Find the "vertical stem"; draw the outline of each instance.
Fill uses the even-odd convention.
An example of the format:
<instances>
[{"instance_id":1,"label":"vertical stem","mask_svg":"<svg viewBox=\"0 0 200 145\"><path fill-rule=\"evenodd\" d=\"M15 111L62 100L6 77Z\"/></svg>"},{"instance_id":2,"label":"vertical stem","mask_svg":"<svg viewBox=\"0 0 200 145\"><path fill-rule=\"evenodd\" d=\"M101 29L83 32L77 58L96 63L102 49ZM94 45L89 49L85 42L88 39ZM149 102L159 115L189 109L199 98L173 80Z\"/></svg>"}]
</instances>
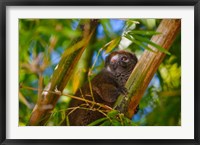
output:
<instances>
[{"instance_id":1,"label":"vertical stem","mask_svg":"<svg viewBox=\"0 0 200 145\"><path fill-rule=\"evenodd\" d=\"M51 80L47 86L46 86L45 90L49 90L47 91L43 91L42 95L41 96L41 101L38 102L35 106L32 112L28 125L44 125L50 116L51 112L54 108L60 96L59 93L55 94L50 92L57 92L57 91L61 93L69 80L74 68L78 62L82 54L89 43L93 35L95 30L98 23L98 21L96 20L89 20L91 21L84 20L86 21L82 26L81 24L82 30L82 38L81 40L76 42L74 45L67 49L66 50L63 54L59 63L52 76Z\"/></svg>"},{"instance_id":2,"label":"vertical stem","mask_svg":"<svg viewBox=\"0 0 200 145\"><path fill-rule=\"evenodd\" d=\"M152 46L150 45L148 46L156 52L151 52L147 50L145 50L138 63L134 69L128 80L126 84L126 87L129 93L127 97L126 98L125 100L125 96L121 95L118 99L115 105L116 109L126 114L126 116L130 118L134 115L134 111L138 105L149 83L153 77L159 66L164 58L166 54L161 52ZM161 46L167 50L169 50L179 32L180 32L181 24L181 20L179 19L166 19L162 20L158 28L157 27L157 32L160 32L161 34L153 36L151 39L151 41Z\"/></svg>"}]
</instances>

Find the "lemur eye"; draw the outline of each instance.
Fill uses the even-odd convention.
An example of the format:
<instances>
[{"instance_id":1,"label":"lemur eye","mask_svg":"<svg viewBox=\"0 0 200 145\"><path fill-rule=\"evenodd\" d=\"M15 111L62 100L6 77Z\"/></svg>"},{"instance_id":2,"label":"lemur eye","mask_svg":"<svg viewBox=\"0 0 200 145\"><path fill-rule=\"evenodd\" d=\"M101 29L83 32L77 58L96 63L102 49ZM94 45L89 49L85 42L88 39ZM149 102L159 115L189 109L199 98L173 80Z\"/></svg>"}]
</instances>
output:
<instances>
[{"instance_id":1,"label":"lemur eye","mask_svg":"<svg viewBox=\"0 0 200 145\"><path fill-rule=\"evenodd\" d=\"M125 56L124 55L121 59L121 61L127 62L128 60L129 59Z\"/></svg>"}]
</instances>

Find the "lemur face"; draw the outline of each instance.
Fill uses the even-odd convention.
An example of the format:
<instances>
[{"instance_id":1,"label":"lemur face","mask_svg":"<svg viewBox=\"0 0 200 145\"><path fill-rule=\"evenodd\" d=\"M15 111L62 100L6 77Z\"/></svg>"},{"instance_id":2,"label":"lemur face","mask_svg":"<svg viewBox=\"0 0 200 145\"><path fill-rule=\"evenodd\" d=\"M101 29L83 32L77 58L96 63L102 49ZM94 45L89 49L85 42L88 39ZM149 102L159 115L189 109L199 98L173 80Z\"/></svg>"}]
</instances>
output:
<instances>
[{"instance_id":1,"label":"lemur face","mask_svg":"<svg viewBox=\"0 0 200 145\"><path fill-rule=\"evenodd\" d=\"M118 73L116 74L123 73L130 73L130 71L132 71L135 66L137 62L138 61L136 56L135 55L135 54L125 51L119 50L121 51L117 51L112 53L106 58L105 67L108 71L115 74Z\"/></svg>"}]
</instances>

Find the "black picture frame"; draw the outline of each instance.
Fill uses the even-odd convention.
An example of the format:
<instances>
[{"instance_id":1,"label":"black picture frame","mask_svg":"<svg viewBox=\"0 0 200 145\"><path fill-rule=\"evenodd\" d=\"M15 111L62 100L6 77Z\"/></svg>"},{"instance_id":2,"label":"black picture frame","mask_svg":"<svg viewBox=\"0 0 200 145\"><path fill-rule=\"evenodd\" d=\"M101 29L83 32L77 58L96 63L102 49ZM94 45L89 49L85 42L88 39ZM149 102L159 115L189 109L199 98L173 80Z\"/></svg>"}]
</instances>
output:
<instances>
[{"instance_id":1,"label":"black picture frame","mask_svg":"<svg viewBox=\"0 0 200 145\"><path fill-rule=\"evenodd\" d=\"M49 145L66 144L71 145L96 144L98 145L103 144L107 145L116 144L114 145L121 144L127 145L138 144L171 144L169 145L178 144L185 144L190 145L195 144L200 144L200 97L200 91L199 87L200 77L199 73L200 73L200 29L200 0L122 0L108 0L104 1L100 0L43 0L1 0L0 3L0 64L0 143L6 145L16 145L43 144ZM74 140L70 139L64 139L60 140L54 139L50 140L46 139L32 139L28 140L22 139L7 139L6 136L6 7L9 6L64 6L62 5L71 6L132 6L190 6L194 6L195 26L195 59L194 57L195 63L195 87L194 110L195 114L194 123L195 126L194 131L194 139L139 139L114 140L112 139L108 140L102 139L94 140L85 139L87 140L79 139ZM187 59L193 59L192 57Z\"/></svg>"}]
</instances>

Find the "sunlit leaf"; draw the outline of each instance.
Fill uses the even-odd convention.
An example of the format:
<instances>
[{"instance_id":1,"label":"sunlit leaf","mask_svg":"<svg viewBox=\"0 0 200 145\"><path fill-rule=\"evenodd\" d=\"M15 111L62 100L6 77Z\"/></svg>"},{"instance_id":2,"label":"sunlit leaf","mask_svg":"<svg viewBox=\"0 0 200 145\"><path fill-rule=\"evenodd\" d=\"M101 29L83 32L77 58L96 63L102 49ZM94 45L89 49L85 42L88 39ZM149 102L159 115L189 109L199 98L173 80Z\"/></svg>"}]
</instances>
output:
<instances>
[{"instance_id":1,"label":"sunlit leaf","mask_svg":"<svg viewBox=\"0 0 200 145\"><path fill-rule=\"evenodd\" d=\"M136 28L136 25L139 24L139 21L129 20L126 22L126 31L130 31Z\"/></svg>"},{"instance_id":2,"label":"sunlit leaf","mask_svg":"<svg viewBox=\"0 0 200 145\"><path fill-rule=\"evenodd\" d=\"M119 43L121 39L121 37L118 37L112 40L108 43L106 44L104 48L106 51L104 52L108 53L112 51Z\"/></svg>"},{"instance_id":3,"label":"sunlit leaf","mask_svg":"<svg viewBox=\"0 0 200 145\"><path fill-rule=\"evenodd\" d=\"M146 24L147 29L153 29L156 25L156 19L141 19L141 21L145 26Z\"/></svg>"},{"instance_id":4,"label":"sunlit leaf","mask_svg":"<svg viewBox=\"0 0 200 145\"><path fill-rule=\"evenodd\" d=\"M74 74L73 77L73 84L72 88L74 93L76 92L80 84L80 80L78 76L80 76L78 74Z\"/></svg>"},{"instance_id":5,"label":"sunlit leaf","mask_svg":"<svg viewBox=\"0 0 200 145\"><path fill-rule=\"evenodd\" d=\"M133 20L129 19L128 18L127 22L133 24L140 24L140 22L138 21Z\"/></svg>"}]
</instances>

